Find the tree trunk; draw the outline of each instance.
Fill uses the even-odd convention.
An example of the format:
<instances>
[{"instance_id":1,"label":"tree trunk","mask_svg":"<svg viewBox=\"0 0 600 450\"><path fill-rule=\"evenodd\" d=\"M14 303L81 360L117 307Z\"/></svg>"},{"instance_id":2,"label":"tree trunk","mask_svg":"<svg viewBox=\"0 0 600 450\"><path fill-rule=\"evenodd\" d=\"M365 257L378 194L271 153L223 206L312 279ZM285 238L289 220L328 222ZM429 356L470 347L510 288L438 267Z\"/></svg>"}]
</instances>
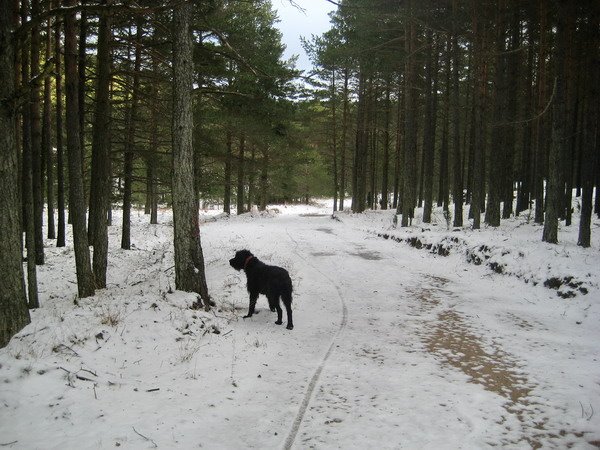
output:
<instances>
[{"instance_id":1,"label":"tree trunk","mask_svg":"<svg viewBox=\"0 0 600 450\"><path fill-rule=\"evenodd\" d=\"M331 92L331 100L332 126L332 152L333 188L333 212L337 211L338 203L338 177L337 158L338 160L337 152L338 148L337 137L337 127L336 104L336 95L335 76L336 72L334 67L332 71Z\"/></svg>"},{"instance_id":2,"label":"tree trunk","mask_svg":"<svg viewBox=\"0 0 600 450\"><path fill-rule=\"evenodd\" d=\"M449 194L450 190L449 185L449 147L450 113L451 69L451 37L447 36L446 42L445 69L445 86L442 118L443 118L442 140L440 150L440 170L438 200L438 206L443 206L444 216L449 224ZM434 97L434 122L437 115L437 102ZM437 93L437 74L436 76L433 89ZM436 131L435 121L432 133L435 137ZM436 66L436 73L438 72Z\"/></svg>"},{"instance_id":3,"label":"tree trunk","mask_svg":"<svg viewBox=\"0 0 600 450\"><path fill-rule=\"evenodd\" d=\"M51 94L51 78L49 75L44 78L44 105L43 114L42 137L43 159L46 170L47 220L47 235L48 239L56 239L56 230L54 216L54 165L52 156L51 123L51 107L52 103ZM46 30L45 61L49 61L51 57L52 38L50 18L47 23Z\"/></svg>"},{"instance_id":4,"label":"tree trunk","mask_svg":"<svg viewBox=\"0 0 600 450\"><path fill-rule=\"evenodd\" d=\"M583 27L582 52L585 56L584 61L584 70L582 75L585 83L588 87L587 96L584 100L583 119L582 153L581 158L583 160L581 178L582 189L581 200L581 211L578 242L578 246L587 247L591 246L591 228L594 184L600 174L599 167L600 157L599 153L600 123L600 50L600 37L596 31L600 13L599 8L590 10L588 19ZM596 200L598 200L600 186L596 185Z\"/></svg>"},{"instance_id":5,"label":"tree trunk","mask_svg":"<svg viewBox=\"0 0 600 450\"><path fill-rule=\"evenodd\" d=\"M15 106L7 102L0 110L0 212L0 271L1 275L0 280L0 348L5 346L14 335L30 322L25 289L21 250L22 234L21 210L19 198L17 137L16 132L17 114ZM0 4L0 81L0 99L14 99L16 94L15 69L15 41L12 35L13 27L11 22L13 15L13 3L3 0Z\"/></svg>"},{"instance_id":6,"label":"tree trunk","mask_svg":"<svg viewBox=\"0 0 600 450\"><path fill-rule=\"evenodd\" d=\"M405 75L406 79L405 84L405 117L404 174L401 227L405 227L411 224L414 216L414 209L416 201L416 186L417 130L418 100L418 82L416 58L415 54L417 47L416 25L413 16L413 1L409 0L407 8L409 9L407 18L405 47L407 56L406 61Z\"/></svg>"},{"instance_id":7,"label":"tree trunk","mask_svg":"<svg viewBox=\"0 0 600 450\"><path fill-rule=\"evenodd\" d=\"M178 290L198 293L208 308L210 302L205 275L204 259L201 245L198 216L199 208L194 179L194 150L192 140L194 123L192 94L193 90L193 37L190 25L193 7L191 2L185 1L174 6L173 17L173 75L174 79L173 94L174 99L172 132L173 136L173 156L172 189L174 232L175 283Z\"/></svg>"},{"instance_id":8,"label":"tree trunk","mask_svg":"<svg viewBox=\"0 0 600 450\"><path fill-rule=\"evenodd\" d=\"M44 264L43 216L43 209L42 172L41 168L42 158L42 132L40 108L41 106L39 80L33 83L30 87L31 142L32 162L31 166L32 172L33 210L35 245L35 260L38 265ZM31 33L31 79L37 79L39 75L40 61L40 34L38 26L34 26ZM40 13L40 5L39 0L33 0L31 6L32 17L37 17Z\"/></svg>"},{"instance_id":9,"label":"tree trunk","mask_svg":"<svg viewBox=\"0 0 600 450\"><path fill-rule=\"evenodd\" d=\"M106 288L107 261L108 255L108 222L107 217L110 200L110 135L111 119L110 96L110 71L111 21L109 15L105 13L100 16L98 31L97 69L98 73L92 142L92 161L90 193L95 192L95 200L90 202L90 221L91 241L94 248L93 259L93 270L97 288ZM102 4L107 5L110 1L104 0Z\"/></svg>"},{"instance_id":10,"label":"tree trunk","mask_svg":"<svg viewBox=\"0 0 600 450\"><path fill-rule=\"evenodd\" d=\"M131 103L128 114L124 159L124 167L123 171L124 181L123 205L122 232L121 249L131 249L131 219L132 197L133 169L133 163L135 147L135 137L140 79L141 55L141 40L143 32L142 24L142 20L138 19L136 26L135 51L135 56L133 72L133 79L131 99Z\"/></svg>"},{"instance_id":11,"label":"tree trunk","mask_svg":"<svg viewBox=\"0 0 600 450\"><path fill-rule=\"evenodd\" d=\"M560 0L555 0L555 5L557 9L557 23L555 61L555 76L554 80L555 86L555 95L552 106L552 127L550 151L548 162L548 177L546 187L546 207L542 240L551 243L558 243L558 222L560 214L561 198L563 191L563 178L561 173L562 167L561 160L566 138L565 122L566 118L565 75L565 62L566 48L568 44L566 40L566 16L567 10Z\"/></svg>"},{"instance_id":12,"label":"tree trunk","mask_svg":"<svg viewBox=\"0 0 600 450\"><path fill-rule=\"evenodd\" d=\"M473 136L472 140L473 158L470 172L472 172L472 197L470 209L470 214L473 219L473 229L480 229L481 219L482 202L485 198L484 185L484 167L486 135L485 124L485 106L487 99L487 76L485 60L486 34L485 24L479 22L478 12L474 9L473 14L473 28L475 37L474 50L474 87L475 85L474 98Z\"/></svg>"},{"instance_id":13,"label":"tree trunk","mask_svg":"<svg viewBox=\"0 0 600 450\"><path fill-rule=\"evenodd\" d=\"M433 31L428 29L427 36L427 60L425 72L425 109L423 135L423 171L422 175L423 185L423 201L424 199L423 220L424 223L431 223L432 208L433 202L433 175L435 151L434 110L434 98L437 94L432 85L432 79L434 51ZM437 59L437 52L435 52L435 58Z\"/></svg>"},{"instance_id":14,"label":"tree trunk","mask_svg":"<svg viewBox=\"0 0 600 450\"><path fill-rule=\"evenodd\" d=\"M339 206L340 211L344 211L344 206L346 186L346 151L348 131L349 105L349 92L348 88L349 78L349 71L347 67L344 69L343 108L342 129L340 171L340 183Z\"/></svg>"},{"instance_id":15,"label":"tree trunk","mask_svg":"<svg viewBox=\"0 0 600 450\"><path fill-rule=\"evenodd\" d=\"M224 213L229 215L231 212L231 196L232 174L232 137L231 126L228 122L226 133L226 153L225 157L224 178Z\"/></svg>"},{"instance_id":16,"label":"tree trunk","mask_svg":"<svg viewBox=\"0 0 600 450\"><path fill-rule=\"evenodd\" d=\"M269 149L267 145L263 153L261 168L260 181L260 196L259 211L266 211L267 206L268 202L268 184L269 180L268 176L269 164Z\"/></svg>"},{"instance_id":17,"label":"tree trunk","mask_svg":"<svg viewBox=\"0 0 600 450\"><path fill-rule=\"evenodd\" d=\"M88 20L87 12L83 11L80 15L79 26L79 41L77 67L78 73L78 110L79 132L79 146L81 155L83 190L85 197L85 189L86 185L85 174L85 127L86 109L85 105L86 91L86 68ZM87 0L81 0L82 5L86 4ZM69 220L71 221L71 215Z\"/></svg>"},{"instance_id":18,"label":"tree trunk","mask_svg":"<svg viewBox=\"0 0 600 450\"><path fill-rule=\"evenodd\" d=\"M453 223L454 227L463 227L463 178L460 135L460 85L459 81L460 53L456 31L453 26L451 41L452 61L452 91L451 95L452 121L452 140L453 176L453 188L454 216ZM456 22L457 19L457 0L453 0L453 17Z\"/></svg>"},{"instance_id":19,"label":"tree trunk","mask_svg":"<svg viewBox=\"0 0 600 450\"><path fill-rule=\"evenodd\" d=\"M534 219L536 223L541 224L544 222L544 183L543 178L546 171L546 158L548 151L548 141L547 137L550 133L548 126L550 114L543 114L548 102L548 95L547 68L549 32L548 5L550 3L544 0L540 0L539 5L539 12L540 16L539 27L539 47L537 77L537 113L541 115L537 118L535 126L535 156L533 174L534 172L534 182L533 193L535 200L535 215Z\"/></svg>"},{"instance_id":20,"label":"tree trunk","mask_svg":"<svg viewBox=\"0 0 600 450\"><path fill-rule=\"evenodd\" d=\"M382 210L388 210L389 185L389 163L390 133L391 108L391 103L390 99L391 93L391 82L388 74L386 82L384 131L383 140L383 152L381 190L381 196L380 205Z\"/></svg>"},{"instance_id":21,"label":"tree trunk","mask_svg":"<svg viewBox=\"0 0 600 450\"><path fill-rule=\"evenodd\" d=\"M394 217L394 224L397 219L397 215L401 213L401 200L402 194L401 187L403 183L403 154L402 150L403 134L403 126L402 115L403 107L402 88L399 84L398 89L397 109L396 120L396 133L395 156L394 181L393 203L392 205L395 210L396 208L396 214Z\"/></svg>"},{"instance_id":22,"label":"tree trunk","mask_svg":"<svg viewBox=\"0 0 600 450\"><path fill-rule=\"evenodd\" d=\"M256 163L255 146L251 144L251 152L250 167L248 179L248 192L247 207L248 211L252 211L252 208L254 200L255 185L254 181L255 177L255 165Z\"/></svg>"},{"instance_id":23,"label":"tree trunk","mask_svg":"<svg viewBox=\"0 0 600 450\"><path fill-rule=\"evenodd\" d=\"M158 83L153 83L151 88L153 101L151 107L151 120L150 143L150 151L147 160L148 192L150 207L150 224L158 224L157 214L158 216L158 200L156 175L157 155L159 145L158 136L158 123L159 119L158 104L158 95L159 91L156 85ZM158 64L154 53L151 58L153 70L156 74L158 71Z\"/></svg>"},{"instance_id":24,"label":"tree trunk","mask_svg":"<svg viewBox=\"0 0 600 450\"><path fill-rule=\"evenodd\" d=\"M69 208L72 222L75 257L79 297L83 298L94 295L95 285L93 273L91 269L90 256L86 227L86 212L84 196L83 179L78 119L79 113L78 100L79 102L78 89L79 85L77 65L77 42L75 13L65 14L65 68L67 145L69 169ZM75 5L75 0L66 0L64 4L68 7Z\"/></svg>"},{"instance_id":25,"label":"tree trunk","mask_svg":"<svg viewBox=\"0 0 600 450\"><path fill-rule=\"evenodd\" d=\"M365 73L361 70L359 77L359 84L357 114L357 123L353 175L353 190L352 211L360 213L364 212L365 208L366 194L366 167L368 147L367 116L366 110L368 101L367 98L367 83Z\"/></svg>"},{"instance_id":26,"label":"tree trunk","mask_svg":"<svg viewBox=\"0 0 600 450\"><path fill-rule=\"evenodd\" d=\"M63 136L63 98L61 54L61 23L58 17L55 24L54 53L56 76L55 74L56 97L56 134L57 188L57 212L58 216L57 231L57 247L64 247L66 243L65 187L64 186L64 159ZM56 0L55 3L57 7L61 0Z\"/></svg>"},{"instance_id":27,"label":"tree trunk","mask_svg":"<svg viewBox=\"0 0 600 450\"><path fill-rule=\"evenodd\" d=\"M35 235L32 170L32 158L31 125L32 123L30 102L22 106L22 145L23 149L22 154L21 183L22 193L22 215L25 234L25 246L27 253L27 286L28 306L31 308L37 308L39 304L35 255ZM23 88L27 89L28 82L30 78L30 59L28 46L24 43L21 47L21 76ZM29 13L29 5L27 1L21 2L21 22L25 23Z\"/></svg>"},{"instance_id":28,"label":"tree trunk","mask_svg":"<svg viewBox=\"0 0 600 450\"><path fill-rule=\"evenodd\" d=\"M239 152L237 170L237 190L236 194L237 206L237 215L244 213L244 186L245 164L244 156L245 150L245 137L244 133L241 133L239 141Z\"/></svg>"},{"instance_id":29,"label":"tree trunk","mask_svg":"<svg viewBox=\"0 0 600 450\"><path fill-rule=\"evenodd\" d=\"M487 204L485 218L485 222L492 227L500 226L501 208L501 194L502 182L507 174L503 173L502 166L507 143L506 138L507 129L505 124L506 112L505 55L504 57L506 36L504 0L496 2L496 16L495 57L493 96L493 121L491 137L491 144Z\"/></svg>"}]
</instances>

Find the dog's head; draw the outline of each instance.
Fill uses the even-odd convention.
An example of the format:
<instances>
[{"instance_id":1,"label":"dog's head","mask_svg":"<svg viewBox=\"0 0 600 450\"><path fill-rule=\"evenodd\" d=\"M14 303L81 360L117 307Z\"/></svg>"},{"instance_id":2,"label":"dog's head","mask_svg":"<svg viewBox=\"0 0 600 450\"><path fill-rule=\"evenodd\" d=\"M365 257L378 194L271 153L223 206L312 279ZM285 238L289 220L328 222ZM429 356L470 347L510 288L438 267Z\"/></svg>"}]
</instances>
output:
<instances>
[{"instance_id":1,"label":"dog's head","mask_svg":"<svg viewBox=\"0 0 600 450\"><path fill-rule=\"evenodd\" d=\"M235 269L239 271L244 269L247 262L249 258L253 257L253 255L250 251L246 250L241 250L236 252L235 257L229 260L230 265Z\"/></svg>"}]
</instances>

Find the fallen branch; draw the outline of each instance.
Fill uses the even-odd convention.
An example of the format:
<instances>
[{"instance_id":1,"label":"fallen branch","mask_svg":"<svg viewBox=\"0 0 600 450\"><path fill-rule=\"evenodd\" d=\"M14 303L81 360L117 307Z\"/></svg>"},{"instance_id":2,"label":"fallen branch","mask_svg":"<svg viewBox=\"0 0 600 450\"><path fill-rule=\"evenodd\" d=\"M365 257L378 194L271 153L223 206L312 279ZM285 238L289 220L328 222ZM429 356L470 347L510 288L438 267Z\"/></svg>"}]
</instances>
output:
<instances>
[{"instance_id":1,"label":"fallen branch","mask_svg":"<svg viewBox=\"0 0 600 450\"><path fill-rule=\"evenodd\" d=\"M135 433L137 434L146 440L152 443L155 449L156 448L158 447L156 443L151 439L143 435L136 430L135 427L132 427Z\"/></svg>"}]
</instances>

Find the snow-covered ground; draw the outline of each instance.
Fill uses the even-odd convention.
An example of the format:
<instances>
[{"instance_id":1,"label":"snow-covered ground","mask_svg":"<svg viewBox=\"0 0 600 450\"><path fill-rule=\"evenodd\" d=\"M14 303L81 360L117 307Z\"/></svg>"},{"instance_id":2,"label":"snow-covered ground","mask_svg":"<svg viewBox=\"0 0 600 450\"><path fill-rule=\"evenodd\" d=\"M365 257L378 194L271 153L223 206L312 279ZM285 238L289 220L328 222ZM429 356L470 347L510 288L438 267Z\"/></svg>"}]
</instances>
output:
<instances>
[{"instance_id":1,"label":"snow-covered ground","mask_svg":"<svg viewBox=\"0 0 600 450\"><path fill-rule=\"evenodd\" d=\"M592 249L576 247L578 221L560 230L558 246L541 243L541 227L527 222L527 216L504 221L499 229L448 231L440 210L433 215L438 224L421 224L418 218L409 228L392 228L392 212L338 213L333 221L329 202L308 206L277 206L269 213L227 217L206 212L201 230L210 292L219 306L208 312L190 309L196 295L174 291L171 212L161 211L158 225L149 225L148 217L138 213L133 217L132 251L120 250L120 226L110 227L109 286L91 298L77 300L72 245L58 249L47 243L47 265L38 268L41 308L31 313L33 322L0 351L0 446L17 449L176 448L240 449L245 448L476 449L485 448L591 448L600 447L600 221L594 220ZM227 263L235 251L246 247L263 261L288 268L294 282L294 331L278 326L263 296L258 303L259 314L243 321L248 302L244 274L234 271Z\"/></svg>"}]
</instances>

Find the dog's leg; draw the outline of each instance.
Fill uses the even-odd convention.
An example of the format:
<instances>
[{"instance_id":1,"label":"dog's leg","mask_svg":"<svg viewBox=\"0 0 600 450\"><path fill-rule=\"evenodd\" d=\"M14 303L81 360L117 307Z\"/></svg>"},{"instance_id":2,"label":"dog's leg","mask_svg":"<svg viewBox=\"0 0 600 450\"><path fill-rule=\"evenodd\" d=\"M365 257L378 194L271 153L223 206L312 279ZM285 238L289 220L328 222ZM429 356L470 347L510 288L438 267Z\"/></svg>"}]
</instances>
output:
<instances>
[{"instance_id":1,"label":"dog's leg","mask_svg":"<svg viewBox=\"0 0 600 450\"><path fill-rule=\"evenodd\" d=\"M282 299L286 309L287 317L287 324L286 328L291 331L294 327L293 324L292 315L292 311L291 307L292 299L291 293L285 293L282 295ZM281 323L281 309L280 307L278 311L279 316L279 320Z\"/></svg>"},{"instance_id":2,"label":"dog's leg","mask_svg":"<svg viewBox=\"0 0 600 450\"><path fill-rule=\"evenodd\" d=\"M277 313L278 317L276 322L274 323L279 325L282 324L282 310L280 306L279 297L279 295L270 295L268 298L269 304L271 311L277 311Z\"/></svg>"},{"instance_id":3,"label":"dog's leg","mask_svg":"<svg viewBox=\"0 0 600 450\"><path fill-rule=\"evenodd\" d=\"M259 294L258 293L250 293L250 298L248 314L242 318L247 318L251 317L254 313L257 300Z\"/></svg>"}]
</instances>

